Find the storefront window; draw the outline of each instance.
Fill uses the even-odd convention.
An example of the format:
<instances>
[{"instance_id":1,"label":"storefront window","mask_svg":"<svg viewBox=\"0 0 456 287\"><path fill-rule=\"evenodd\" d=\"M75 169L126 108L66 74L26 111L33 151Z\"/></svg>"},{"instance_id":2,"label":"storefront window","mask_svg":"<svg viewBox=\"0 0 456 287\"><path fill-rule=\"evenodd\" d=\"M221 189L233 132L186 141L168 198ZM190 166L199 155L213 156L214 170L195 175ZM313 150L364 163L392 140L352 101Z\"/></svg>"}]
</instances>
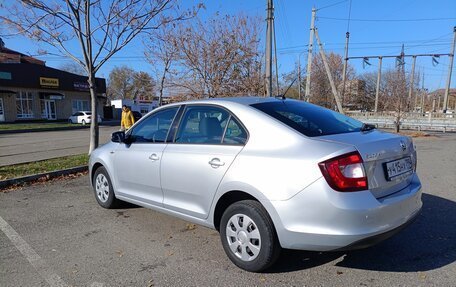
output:
<instances>
[{"instance_id":1,"label":"storefront window","mask_svg":"<svg viewBox=\"0 0 456 287\"><path fill-rule=\"evenodd\" d=\"M21 91L16 94L16 99L17 117L18 119L27 118L33 118L33 96L31 92L27 92Z\"/></svg>"},{"instance_id":2,"label":"storefront window","mask_svg":"<svg viewBox=\"0 0 456 287\"><path fill-rule=\"evenodd\" d=\"M78 111L90 111L89 106L89 101L85 100L73 100L72 105L72 112L74 113Z\"/></svg>"}]
</instances>

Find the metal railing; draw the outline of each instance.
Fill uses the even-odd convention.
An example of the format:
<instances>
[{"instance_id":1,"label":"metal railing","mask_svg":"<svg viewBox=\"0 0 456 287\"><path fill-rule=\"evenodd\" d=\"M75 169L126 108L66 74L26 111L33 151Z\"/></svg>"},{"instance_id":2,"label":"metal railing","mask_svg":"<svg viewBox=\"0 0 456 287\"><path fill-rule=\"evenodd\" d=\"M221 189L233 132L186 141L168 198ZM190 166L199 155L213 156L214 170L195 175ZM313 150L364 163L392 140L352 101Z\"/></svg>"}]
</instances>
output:
<instances>
[{"instance_id":1,"label":"metal railing","mask_svg":"<svg viewBox=\"0 0 456 287\"><path fill-rule=\"evenodd\" d=\"M400 129L406 129L435 131L450 132L448 131L456 132L456 113L426 112L427 113L414 112L401 114L400 121ZM347 111L347 115L366 123L373 124L380 128L396 128L397 112L369 112Z\"/></svg>"}]
</instances>

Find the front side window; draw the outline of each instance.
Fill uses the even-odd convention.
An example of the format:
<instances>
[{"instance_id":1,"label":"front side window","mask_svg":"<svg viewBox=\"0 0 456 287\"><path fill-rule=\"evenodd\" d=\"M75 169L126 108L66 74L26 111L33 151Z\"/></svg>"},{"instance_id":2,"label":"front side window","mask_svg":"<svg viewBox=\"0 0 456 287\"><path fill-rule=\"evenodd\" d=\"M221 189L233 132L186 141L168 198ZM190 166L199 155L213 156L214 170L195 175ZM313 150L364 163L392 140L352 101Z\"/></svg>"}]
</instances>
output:
<instances>
[{"instance_id":1,"label":"front side window","mask_svg":"<svg viewBox=\"0 0 456 287\"><path fill-rule=\"evenodd\" d=\"M284 100L282 101L277 101L254 104L251 106L269 115L290 127L307 136L311 137L345 133L356 132L361 131L362 123L356 120L333 111L314 105L302 102L290 100Z\"/></svg>"},{"instance_id":2,"label":"front side window","mask_svg":"<svg viewBox=\"0 0 456 287\"><path fill-rule=\"evenodd\" d=\"M160 111L151 115L134 126L128 136L130 140L134 143L162 143L166 142L166 138L174 118L178 110L178 106L164 110Z\"/></svg>"},{"instance_id":3,"label":"front side window","mask_svg":"<svg viewBox=\"0 0 456 287\"><path fill-rule=\"evenodd\" d=\"M17 118L33 118L33 96L31 92L27 92L21 91L16 95L16 100Z\"/></svg>"},{"instance_id":4,"label":"front side window","mask_svg":"<svg viewBox=\"0 0 456 287\"><path fill-rule=\"evenodd\" d=\"M219 108L211 106L188 106L185 111L176 137L174 142L181 143L206 144L221 144L225 128L230 116L228 112Z\"/></svg>"}]
</instances>

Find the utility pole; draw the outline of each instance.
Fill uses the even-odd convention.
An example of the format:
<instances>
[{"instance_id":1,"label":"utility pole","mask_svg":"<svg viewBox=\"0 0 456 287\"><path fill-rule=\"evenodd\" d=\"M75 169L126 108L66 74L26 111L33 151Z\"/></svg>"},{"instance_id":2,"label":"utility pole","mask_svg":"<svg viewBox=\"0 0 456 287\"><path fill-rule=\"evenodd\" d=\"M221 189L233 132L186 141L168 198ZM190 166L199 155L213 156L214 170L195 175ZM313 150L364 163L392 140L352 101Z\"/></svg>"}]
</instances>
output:
<instances>
[{"instance_id":1,"label":"utility pole","mask_svg":"<svg viewBox=\"0 0 456 287\"><path fill-rule=\"evenodd\" d=\"M300 57L298 57L298 96L299 100L302 100L301 95L301 70Z\"/></svg>"},{"instance_id":2,"label":"utility pole","mask_svg":"<svg viewBox=\"0 0 456 287\"><path fill-rule=\"evenodd\" d=\"M422 79L422 86L421 103L421 112L422 114L426 113L424 111L424 99L426 92L425 88L424 87L424 72L423 70Z\"/></svg>"},{"instance_id":3,"label":"utility pole","mask_svg":"<svg viewBox=\"0 0 456 287\"><path fill-rule=\"evenodd\" d=\"M451 51L449 57L449 65L448 74L445 92L444 96L443 111L445 113L447 109L449 96L449 93L451 81L452 72L453 64L455 50L456 40L456 26L454 26L453 29L453 41Z\"/></svg>"},{"instance_id":4,"label":"utility pole","mask_svg":"<svg viewBox=\"0 0 456 287\"><path fill-rule=\"evenodd\" d=\"M318 30L316 28L315 31L315 37L319 46L319 51L323 61L324 65L330 84L336 103L339 112L343 114L344 114L337 89L334 82L326 56L318 34Z\"/></svg>"},{"instance_id":5,"label":"utility pole","mask_svg":"<svg viewBox=\"0 0 456 287\"><path fill-rule=\"evenodd\" d=\"M377 113L378 109L378 102L380 86L381 75L382 63L382 57L379 57L378 72L377 77L376 88L375 103L374 112Z\"/></svg>"},{"instance_id":6,"label":"utility pole","mask_svg":"<svg viewBox=\"0 0 456 287\"><path fill-rule=\"evenodd\" d=\"M310 96L310 89L311 71L312 59L313 47L313 43L315 28L316 7L312 8L312 14L310 28L310 35L308 47L307 67L306 76L306 77L305 98L307 102L309 102Z\"/></svg>"},{"instance_id":7,"label":"utility pole","mask_svg":"<svg viewBox=\"0 0 456 287\"><path fill-rule=\"evenodd\" d=\"M342 104L344 101L345 91L346 77L348 61L348 51L349 37L350 33L348 32L346 32L345 51L343 70L342 79L342 91L341 96Z\"/></svg>"},{"instance_id":8,"label":"utility pole","mask_svg":"<svg viewBox=\"0 0 456 287\"><path fill-rule=\"evenodd\" d=\"M415 68L416 60L416 56L412 56L412 66L410 78L410 84L408 98L408 102L407 100L410 112L410 107L412 99L414 82Z\"/></svg>"},{"instance_id":9,"label":"utility pole","mask_svg":"<svg viewBox=\"0 0 456 287\"><path fill-rule=\"evenodd\" d=\"M274 11L273 4L273 0L268 0L267 5L267 17L266 22L267 20L266 43L266 53L265 58L266 65L265 69L266 69L265 73L266 87L266 95L270 97L272 96L273 87L272 78L272 49L273 27L273 23L274 17L273 15Z\"/></svg>"}]
</instances>

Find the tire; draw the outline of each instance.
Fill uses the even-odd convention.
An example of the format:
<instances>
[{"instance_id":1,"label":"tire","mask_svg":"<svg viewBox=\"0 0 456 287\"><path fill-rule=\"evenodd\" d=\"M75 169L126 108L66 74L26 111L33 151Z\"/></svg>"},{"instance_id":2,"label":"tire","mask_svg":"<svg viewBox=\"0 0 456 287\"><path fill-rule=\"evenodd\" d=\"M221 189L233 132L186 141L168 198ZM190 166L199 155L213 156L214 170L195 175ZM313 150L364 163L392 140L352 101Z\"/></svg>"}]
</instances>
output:
<instances>
[{"instance_id":1,"label":"tire","mask_svg":"<svg viewBox=\"0 0 456 287\"><path fill-rule=\"evenodd\" d=\"M86 125L86 121L83 119L81 123L83 124L81 125Z\"/></svg>"},{"instance_id":2,"label":"tire","mask_svg":"<svg viewBox=\"0 0 456 287\"><path fill-rule=\"evenodd\" d=\"M92 180L93 188L95 197L99 205L105 208L110 209L117 207L119 203L119 201L115 196L111 180L105 168L102 166L95 171L94 176Z\"/></svg>"},{"instance_id":3,"label":"tire","mask_svg":"<svg viewBox=\"0 0 456 287\"><path fill-rule=\"evenodd\" d=\"M70 119L67 121L71 124L73 124L73 121Z\"/></svg>"},{"instance_id":4,"label":"tire","mask_svg":"<svg viewBox=\"0 0 456 287\"><path fill-rule=\"evenodd\" d=\"M223 247L230 260L236 265L242 269L253 272L259 272L264 270L273 265L278 258L280 254L281 249L274 226L267 212L258 201L250 200L243 200L230 205L225 211L221 219L220 226L220 234Z\"/></svg>"}]
</instances>

